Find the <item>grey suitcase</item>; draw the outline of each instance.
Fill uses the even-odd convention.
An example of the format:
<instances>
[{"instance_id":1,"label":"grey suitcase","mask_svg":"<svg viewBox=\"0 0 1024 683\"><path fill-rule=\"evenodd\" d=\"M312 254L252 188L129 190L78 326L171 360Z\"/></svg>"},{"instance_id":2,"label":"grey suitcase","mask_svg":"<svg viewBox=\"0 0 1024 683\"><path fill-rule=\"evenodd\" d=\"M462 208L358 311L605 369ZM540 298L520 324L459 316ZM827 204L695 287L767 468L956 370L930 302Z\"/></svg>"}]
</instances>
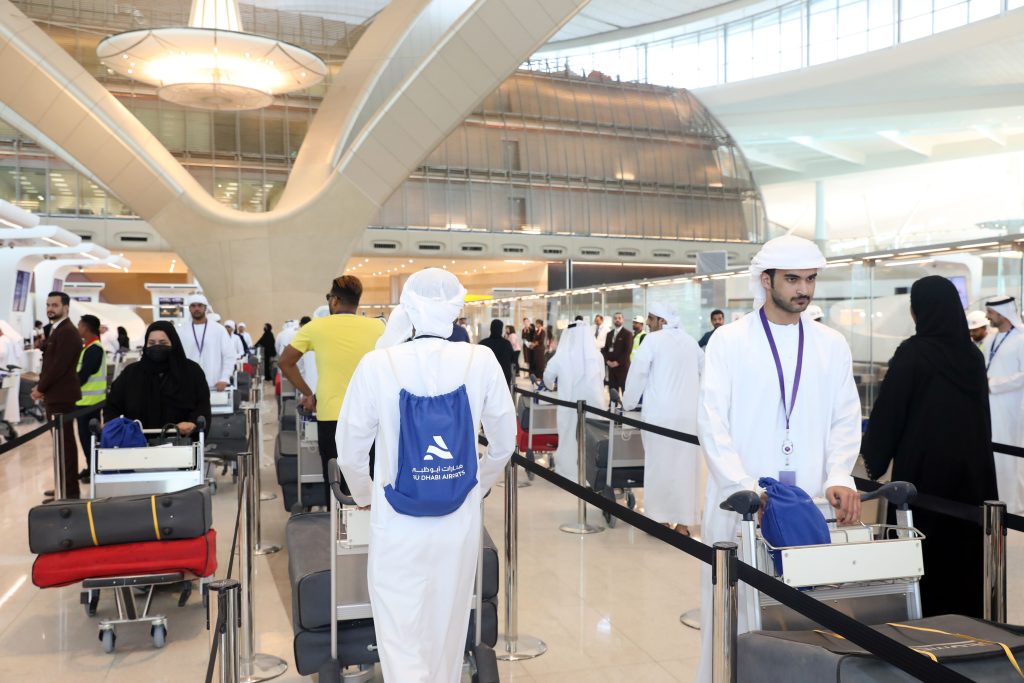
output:
<instances>
[{"instance_id":1,"label":"grey suitcase","mask_svg":"<svg viewBox=\"0 0 1024 683\"><path fill-rule=\"evenodd\" d=\"M201 485L177 492L152 495L124 496L91 500L72 500L58 501L34 507L29 512L28 524L30 550L37 555L79 548L158 540L179 540L203 536L212 526L212 510L209 486Z\"/></svg>"},{"instance_id":2,"label":"grey suitcase","mask_svg":"<svg viewBox=\"0 0 1024 683\"><path fill-rule=\"evenodd\" d=\"M761 683L765 681L785 681L789 683L818 683L822 681L841 683L915 683L916 679L872 655L853 643L823 630L802 631L758 631L740 635L737 650L738 683ZM986 683L1019 682L1022 678L1000 644L1005 644L1019 661L1024 650L1024 627L1005 625L957 615L944 615L900 623L903 627L886 624L871 627L975 681Z\"/></svg>"}]
</instances>

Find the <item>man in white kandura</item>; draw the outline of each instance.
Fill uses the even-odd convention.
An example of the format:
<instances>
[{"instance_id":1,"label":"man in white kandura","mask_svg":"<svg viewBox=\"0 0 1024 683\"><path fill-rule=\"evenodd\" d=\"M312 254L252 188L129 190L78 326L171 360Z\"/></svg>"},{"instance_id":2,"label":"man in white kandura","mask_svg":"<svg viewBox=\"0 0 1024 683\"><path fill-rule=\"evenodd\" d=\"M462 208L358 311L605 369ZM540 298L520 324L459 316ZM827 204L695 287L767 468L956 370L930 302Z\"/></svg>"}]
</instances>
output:
<instances>
[{"instance_id":1,"label":"man in white kandura","mask_svg":"<svg viewBox=\"0 0 1024 683\"><path fill-rule=\"evenodd\" d=\"M563 332L555 354L546 365L543 377L546 386L553 387L557 384L557 399L574 402L582 400L595 407L604 407L604 390L605 362L601 353L594 344L594 328L579 319ZM575 482L578 478L577 411L575 407L557 406L556 411L558 442L554 463L556 473Z\"/></svg>"},{"instance_id":2,"label":"man in white kandura","mask_svg":"<svg viewBox=\"0 0 1024 683\"><path fill-rule=\"evenodd\" d=\"M231 340L236 359L246 355L243 339L239 335L235 333L235 322L232 320L228 320L223 323L223 326L228 333L230 340Z\"/></svg>"},{"instance_id":3,"label":"man in white kandura","mask_svg":"<svg viewBox=\"0 0 1024 683\"><path fill-rule=\"evenodd\" d=\"M690 434L696 434L697 410L703 354L695 339L680 329L678 316L670 306L656 302L650 305L647 323L651 331L635 353L626 382L623 405L626 410L635 410L642 400L642 417L645 422ZM698 524L700 519L704 479L702 458L699 447L645 431L642 435L645 458L644 515L685 535L690 535L690 526Z\"/></svg>"},{"instance_id":4,"label":"man in white kandura","mask_svg":"<svg viewBox=\"0 0 1024 683\"><path fill-rule=\"evenodd\" d=\"M989 396L993 442L1015 446L1024 446L1022 436L1024 417L1024 328L1014 297L1000 296L985 302L988 318L996 328L996 334L989 333L981 347L987 365L990 391ZM999 497L1007 506L1007 511L1012 514L1024 514L1024 459L996 452L994 456Z\"/></svg>"},{"instance_id":5,"label":"man in white kandura","mask_svg":"<svg viewBox=\"0 0 1024 683\"><path fill-rule=\"evenodd\" d=\"M824 325L801 321L801 315L813 298L818 270L825 266L825 258L814 243L791 235L768 241L751 263L751 287L756 311L717 331L706 348L703 383L698 411L698 432L710 474L702 523L702 536L705 543L736 540L740 516L720 509L719 504L738 490L759 491L758 478L767 476L799 486L812 497L825 497L834 508L838 524L858 523L861 505L851 474L859 453L861 434L861 407L852 373L851 352L843 336ZM710 566L701 565L701 612L702 654L697 682L708 683L711 679L712 588ZM739 610L738 625L740 633L749 630L744 610ZM744 604L747 589L741 583L739 602Z\"/></svg>"},{"instance_id":6,"label":"man in white kandura","mask_svg":"<svg viewBox=\"0 0 1024 683\"><path fill-rule=\"evenodd\" d=\"M223 326L208 317L209 302L202 294L196 294L188 297L187 302L191 319L178 325L178 332L186 357L200 365L203 370L210 388L223 392L229 384L235 365L235 347L231 337Z\"/></svg>"},{"instance_id":7,"label":"man in white kandura","mask_svg":"<svg viewBox=\"0 0 1024 683\"><path fill-rule=\"evenodd\" d=\"M411 275L375 349L362 358L348 387L339 418L336 439L340 467L357 504L372 507L367 579L384 679L390 683L457 683L461 677L481 535L481 499L502 474L515 446L516 420L511 396L496 357L489 350L446 341L464 302L465 290L453 274L433 267ZM452 473L457 470L475 473L457 482L470 485L459 507L442 516L416 516L398 511L410 500L401 488L404 481L416 492L435 485L424 481L410 482L411 472L422 478L424 469ZM449 401L456 405L462 430L447 429L434 411L437 404ZM476 438L481 423L489 444L484 455L477 459ZM369 478L369 450L376 439L375 478ZM426 425L420 417L424 410L432 416Z\"/></svg>"}]
</instances>

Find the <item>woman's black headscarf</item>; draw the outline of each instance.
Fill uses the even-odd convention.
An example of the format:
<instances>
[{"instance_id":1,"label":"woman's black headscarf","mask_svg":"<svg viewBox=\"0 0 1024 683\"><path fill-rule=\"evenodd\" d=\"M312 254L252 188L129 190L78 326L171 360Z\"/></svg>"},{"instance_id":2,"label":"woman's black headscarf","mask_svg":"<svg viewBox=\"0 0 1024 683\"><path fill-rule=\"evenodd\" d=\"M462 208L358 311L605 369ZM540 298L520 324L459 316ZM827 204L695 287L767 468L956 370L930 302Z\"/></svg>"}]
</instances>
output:
<instances>
[{"instance_id":1,"label":"woman's black headscarf","mask_svg":"<svg viewBox=\"0 0 1024 683\"><path fill-rule=\"evenodd\" d=\"M980 392L987 396L988 386L983 357L970 338L965 315L959 293L950 280L938 275L923 278L915 282L911 289L911 306L916 322L916 334L905 342L940 373L965 392Z\"/></svg>"},{"instance_id":2,"label":"woman's black headscarf","mask_svg":"<svg viewBox=\"0 0 1024 683\"><path fill-rule=\"evenodd\" d=\"M160 393L166 396L176 396L193 390L192 383L193 373L189 370L188 363L180 338L174 326L169 321L156 321L147 328L143 344L143 353L140 362L149 374L155 378L160 377ZM145 352L150 335L156 331L164 332L171 343L171 354L165 363L155 363Z\"/></svg>"}]
</instances>

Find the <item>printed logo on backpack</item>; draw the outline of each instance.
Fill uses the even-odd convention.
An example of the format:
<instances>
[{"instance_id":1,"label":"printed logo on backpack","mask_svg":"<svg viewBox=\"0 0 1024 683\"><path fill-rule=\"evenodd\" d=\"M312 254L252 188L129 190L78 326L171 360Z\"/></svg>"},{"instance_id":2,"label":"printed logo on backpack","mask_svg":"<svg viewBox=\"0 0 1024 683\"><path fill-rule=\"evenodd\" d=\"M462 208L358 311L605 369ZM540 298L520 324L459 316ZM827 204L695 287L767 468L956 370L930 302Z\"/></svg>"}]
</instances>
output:
<instances>
[{"instance_id":1,"label":"printed logo on backpack","mask_svg":"<svg viewBox=\"0 0 1024 683\"><path fill-rule=\"evenodd\" d=\"M402 388L399 397L399 435L397 473L394 482L384 487L385 497L394 509L401 514L419 517L444 516L457 510L477 484L477 460L475 432L466 387L464 383L452 391L438 396L416 396ZM388 351L388 358L397 379L394 364Z\"/></svg>"}]
</instances>

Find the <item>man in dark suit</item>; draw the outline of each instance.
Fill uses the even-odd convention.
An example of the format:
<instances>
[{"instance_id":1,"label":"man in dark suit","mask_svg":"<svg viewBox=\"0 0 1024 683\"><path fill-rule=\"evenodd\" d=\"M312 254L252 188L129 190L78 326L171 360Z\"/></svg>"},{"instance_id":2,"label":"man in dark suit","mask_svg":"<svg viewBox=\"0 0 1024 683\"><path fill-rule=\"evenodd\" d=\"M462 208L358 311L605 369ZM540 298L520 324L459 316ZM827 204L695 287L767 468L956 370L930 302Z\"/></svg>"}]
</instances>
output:
<instances>
[{"instance_id":1,"label":"man in dark suit","mask_svg":"<svg viewBox=\"0 0 1024 683\"><path fill-rule=\"evenodd\" d=\"M50 292L46 301L47 316L52 327L45 346L42 368L39 381L32 391L32 399L43 401L48 420L58 414L71 414L75 409L75 404L82 396L77 374L76 367L82 348L82 339L77 328L69 319L70 296L62 292ZM64 477L67 497L74 500L80 497L78 477L78 452L72 419L65 419L63 425Z\"/></svg>"},{"instance_id":2,"label":"man in dark suit","mask_svg":"<svg viewBox=\"0 0 1024 683\"><path fill-rule=\"evenodd\" d=\"M608 368L608 384L612 404L621 404L621 395L624 389L629 368L633 336L632 332L624 328L624 318L621 312L614 313L612 330L608 332L602 352Z\"/></svg>"}]
</instances>

